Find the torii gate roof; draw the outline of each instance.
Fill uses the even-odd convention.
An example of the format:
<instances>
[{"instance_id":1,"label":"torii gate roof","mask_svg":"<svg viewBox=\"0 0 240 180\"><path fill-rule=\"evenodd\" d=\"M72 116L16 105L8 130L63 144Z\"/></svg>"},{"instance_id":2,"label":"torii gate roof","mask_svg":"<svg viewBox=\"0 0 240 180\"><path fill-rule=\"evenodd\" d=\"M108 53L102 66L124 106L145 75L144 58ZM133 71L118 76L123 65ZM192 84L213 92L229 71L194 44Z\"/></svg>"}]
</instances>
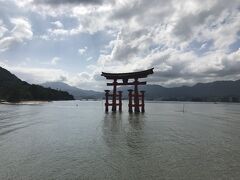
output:
<instances>
[{"instance_id":1,"label":"torii gate roof","mask_svg":"<svg viewBox=\"0 0 240 180\"><path fill-rule=\"evenodd\" d=\"M123 73L110 73L102 72L101 76L107 77L105 78L107 79L131 79L140 78L144 78L151 74L153 74L153 69L155 68L152 68L147 70L135 72Z\"/></svg>"}]
</instances>

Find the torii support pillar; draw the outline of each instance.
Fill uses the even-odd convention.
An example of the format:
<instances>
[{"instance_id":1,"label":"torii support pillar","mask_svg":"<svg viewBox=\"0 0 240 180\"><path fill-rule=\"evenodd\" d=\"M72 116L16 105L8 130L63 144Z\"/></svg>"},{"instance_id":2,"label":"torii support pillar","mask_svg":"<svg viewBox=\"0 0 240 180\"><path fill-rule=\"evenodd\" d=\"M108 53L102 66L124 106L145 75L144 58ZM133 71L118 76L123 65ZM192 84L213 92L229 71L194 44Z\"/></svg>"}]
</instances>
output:
<instances>
[{"instance_id":1,"label":"torii support pillar","mask_svg":"<svg viewBox=\"0 0 240 180\"><path fill-rule=\"evenodd\" d=\"M143 112L144 114L145 110L145 104L144 97L145 91L140 91L141 93L141 112Z\"/></svg>"},{"instance_id":2,"label":"torii support pillar","mask_svg":"<svg viewBox=\"0 0 240 180\"><path fill-rule=\"evenodd\" d=\"M115 112L116 112L116 105L117 107L116 103L116 99L117 93L116 95L117 86L116 88L117 84L117 79L114 79L113 85L113 89L112 102L112 111Z\"/></svg>"},{"instance_id":3,"label":"torii support pillar","mask_svg":"<svg viewBox=\"0 0 240 180\"><path fill-rule=\"evenodd\" d=\"M129 113L132 113L133 112L132 107L133 107L132 100L132 94L133 90L131 89L128 90L129 94L128 93L129 101L129 105L128 103L129 111L128 109Z\"/></svg>"},{"instance_id":4,"label":"torii support pillar","mask_svg":"<svg viewBox=\"0 0 240 180\"><path fill-rule=\"evenodd\" d=\"M139 100L138 85L139 83L137 78L135 78L134 85L134 112L136 113L140 112L139 105Z\"/></svg>"},{"instance_id":5,"label":"torii support pillar","mask_svg":"<svg viewBox=\"0 0 240 180\"><path fill-rule=\"evenodd\" d=\"M110 90L109 92L109 90L105 90L105 101L106 99L105 104L105 112L108 112L110 110L108 108L109 104L108 99Z\"/></svg>"},{"instance_id":6,"label":"torii support pillar","mask_svg":"<svg viewBox=\"0 0 240 180\"><path fill-rule=\"evenodd\" d=\"M119 111L122 112L122 91L118 91L118 95L119 99L118 98L119 104L118 103L119 106Z\"/></svg>"}]
</instances>

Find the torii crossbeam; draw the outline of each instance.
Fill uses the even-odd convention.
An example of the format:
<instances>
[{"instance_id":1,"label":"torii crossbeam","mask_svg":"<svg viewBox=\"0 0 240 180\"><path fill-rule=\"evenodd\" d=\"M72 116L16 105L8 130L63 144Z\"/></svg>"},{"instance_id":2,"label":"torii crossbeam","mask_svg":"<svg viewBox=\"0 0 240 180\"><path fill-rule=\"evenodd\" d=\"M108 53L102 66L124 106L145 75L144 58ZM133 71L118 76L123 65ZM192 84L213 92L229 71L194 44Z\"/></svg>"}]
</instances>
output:
<instances>
[{"instance_id":1,"label":"torii crossbeam","mask_svg":"<svg viewBox=\"0 0 240 180\"><path fill-rule=\"evenodd\" d=\"M142 82L137 81L140 78L146 78L148 75L153 74L153 68L147 70L143 71L126 73L110 73L102 72L101 76L103 76L107 79L109 80L113 80L113 82L111 83L107 83L107 86L113 86L113 92L111 95L109 90L105 90L106 101L105 106L105 111L108 112L108 106L112 106L112 111L114 112L116 111L116 107L119 106L119 111L123 110L122 109L122 92L119 90L117 95L117 86L128 85L133 85L134 87L134 94L131 94L133 90L129 89L129 112L132 112L132 107L134 107L134 111L136 112L140 112L140 106L143 113L145 111L144 98L144 91L141 91L141 94L139 94L138 89L138 85L146 85L146 81ZM112 97L112 103L109 103L109 97ZM129 79L133 79L135 81L130 82L129 81L128 83ZM132 104L132 97L134 97L134 104ZM141 105L139 102L139 96L141 99ZM118 79L122 80L122 82L117 82ZM117 98L118 96L119 103L117 103Z\"/></svg>"}]
</instances>

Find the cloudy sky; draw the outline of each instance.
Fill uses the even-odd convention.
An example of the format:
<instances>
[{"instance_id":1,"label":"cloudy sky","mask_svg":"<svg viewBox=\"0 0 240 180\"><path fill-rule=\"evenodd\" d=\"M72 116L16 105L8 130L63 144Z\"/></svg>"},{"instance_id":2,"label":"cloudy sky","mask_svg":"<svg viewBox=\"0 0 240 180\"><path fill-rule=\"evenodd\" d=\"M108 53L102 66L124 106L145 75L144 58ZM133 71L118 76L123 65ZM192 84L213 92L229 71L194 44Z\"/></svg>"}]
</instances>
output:
<instances>
[{"instance_id":1,"label":"cloudy sky","mask_svg":"<svg viewBox=\"0 0 240 180\"><path fill-rule=\"evenodd\" d=\"M124 72L142 70L153 67L155 73L148 79L151 84L159 84L168 87L186 85L192 85L198 82L208 82L218 80L233 80L240 79L240 0L136 0L7 0L0 0L0 65L14 73L22 79L31 83L42 83L48 81L62 81L81 88L100 90L104 87L106 82L100 75L101 71L114 72Z\"/></svg>"}]
</instances>

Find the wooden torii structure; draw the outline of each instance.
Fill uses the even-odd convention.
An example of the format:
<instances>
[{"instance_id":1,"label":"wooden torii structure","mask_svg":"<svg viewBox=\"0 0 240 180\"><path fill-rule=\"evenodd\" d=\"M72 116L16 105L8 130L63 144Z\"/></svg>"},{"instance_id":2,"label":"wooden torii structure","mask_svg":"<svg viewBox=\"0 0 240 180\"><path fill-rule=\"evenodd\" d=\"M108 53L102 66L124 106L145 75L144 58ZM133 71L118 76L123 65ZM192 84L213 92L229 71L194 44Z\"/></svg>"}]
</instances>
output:
<instances>
[{"instance_id":1,"label":"wooden torii structure","mask_svg":"<svg viewBox=\"0 0 240 180\"><path fill-rule=\"evenodd\" d=\"M118 94L117 91L117 86L128 85L133 85L134 87L134 94L132 89L128 89L129 95L128 93L129 101L129 105L128 103L129 108L129 112L133 112L132 107L134 107L134 112L140 112L140 106L143 113L145 111L144 96L145 91L139 91L142 93L139 93L138 89L138 85L146 85L147 81L141 82L138 81L139 78L146 78L148 75L153 74L153 68L147 70L143 71L126 73L110 73L102 72L101 76L103 76L108 80L113 80L113 82L111 83L107 83L107 86L113 86L113 90L112 95L109 90L105 90L105 96L106 100L105 105L105 111L107 112L109 111L108 107L112 105L112 111L116 113L117 107L118 105L119 107L119 111L122 111L122 91L118 91ZM112 96L112 103L109 103L109 97L111 98ZM133 81L129 83L129 79L133 79ZM118 79L122 80L122 82L117 82ZM139 102L139 97L141 100L141 105ZM134 104L133 105L132 100L134 100ZM118 99L118 104L117 101L117 97Z\"/></svg>"}]
</instances>

